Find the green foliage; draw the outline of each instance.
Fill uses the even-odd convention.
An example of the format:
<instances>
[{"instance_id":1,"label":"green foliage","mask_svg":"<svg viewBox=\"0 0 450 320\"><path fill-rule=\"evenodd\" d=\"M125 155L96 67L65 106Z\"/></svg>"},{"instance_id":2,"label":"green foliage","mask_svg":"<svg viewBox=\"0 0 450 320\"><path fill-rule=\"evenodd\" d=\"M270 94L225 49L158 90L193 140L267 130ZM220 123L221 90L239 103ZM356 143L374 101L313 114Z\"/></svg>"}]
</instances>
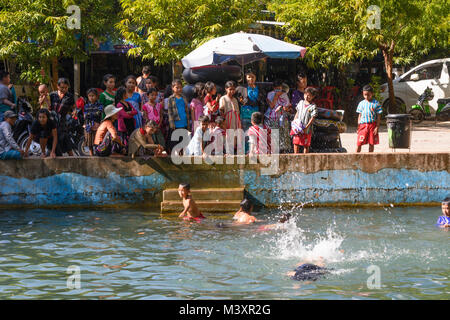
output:
<instances>
[{"instance_id":1,"label":"green foliage","mask_svg":"<svg viewBox=\"0 0 450 320\"><path fill-rule=\"evenodd\" d=\"M371 85L373 89L374 98L378 101L381 101L381 93L380 89L381 85L381 78L382 77L373 75L371 78L370 86Z\"/></svg>"},{"instance_id":2,"label":"green foliage","mask_svg":"<svg viewBox=\"0 0 450 320\"><path fill-rule=\"evenodd\" d=\"M113 31L118 6L114 1L100 0L64 0L60 1L54 0L0 0L0 58L5 59L14 59L22 71L21 78L26 80L42 82L48 80L48 65L53 58L73 57L80 60L87 59L86 46L93 46L92 41L87 41L87 39L97 38L102 39L109 30ZM70 14L66 12L68 6L74 4L79 6L81 11L81 30L69 29L66 23ZM47 72L40 74L43 67Z\"/></svg>"},{"instance_id":3,"label":"green foliage","mask_svg":"<svg viewBox=\"0 0 450 320\"><path fill-rule=\"evenodd\" d=\"M247 29L249 25L259 19L262 15L261 10L264 4L264 0L136 0L121 0L123 15L122 20L116 25L124 39L138 46L128 51L129 55L146 59L154 59L157 64L169 63L174 60L178 60L206 41L219 36Z\"/></svg>"},{"instance_id":4,"label":"green foliage","mask_svg":"<svg viewBox=\"0 0 450 320\"><path fill-rule=\"evenodd\" d=\"M426 53L433 47L441 47L448 48L449 5L447 0L434 0L428 1L416 0L272 0L268 8L276 13L277 20L287 22L285 29L288 37L295 38L300 45L307 46L309 50L306 58L311 66L320 65L325 67L331 64L343 65L364 58L372 58L381 50L393 50L394 63L406 63L417 57ZM377 5L381 10L381 29L370 29L367 23L370 18L370 14L367 10L370 5Z\"/></svg>"}]
</instances>

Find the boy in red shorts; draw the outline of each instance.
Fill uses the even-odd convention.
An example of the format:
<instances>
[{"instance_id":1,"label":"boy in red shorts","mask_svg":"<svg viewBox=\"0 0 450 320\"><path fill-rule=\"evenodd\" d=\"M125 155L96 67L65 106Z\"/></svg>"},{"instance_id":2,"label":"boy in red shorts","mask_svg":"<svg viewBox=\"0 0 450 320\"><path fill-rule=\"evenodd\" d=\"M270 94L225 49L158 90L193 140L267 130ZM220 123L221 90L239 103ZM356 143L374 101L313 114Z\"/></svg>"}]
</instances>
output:
<instances>
[{"instance_id":1,"label":"boy in red shorts","mask_svg":"<svg viewBox=\"0 0 450 320\"><path fill-rule=\"evenodd\" d=\"M363 94L364 100L359 103L356 112L359 113L358 119L357 142L357 148L356 152L361 152L361 147L365 144L369 144L369 152L374 152L374 145L379 144L379 137L378 132L380 124L382 110L381 105L378 101L373 98L373 89L370 85L363 86Z\"/></svg>"},{"instance_id":2,"label":"boy in red shorts","mask_svg":"<svg viewBox=\"0 0 450 320\"><path fill-rule=\"evenodd\" d=\"M317 90L311 87L306 87L304 94L304 99L306 100L301 100L296 107L297 112L291 124L291 130L290 135L293 136L294 153L300 153L300 146L304 146L303 153L309 153L309 148L311 144L311 138L313 133L312 126L317 115L317 111L316 106L313 101L317 94Z\"/></svg>"}]
</instances>

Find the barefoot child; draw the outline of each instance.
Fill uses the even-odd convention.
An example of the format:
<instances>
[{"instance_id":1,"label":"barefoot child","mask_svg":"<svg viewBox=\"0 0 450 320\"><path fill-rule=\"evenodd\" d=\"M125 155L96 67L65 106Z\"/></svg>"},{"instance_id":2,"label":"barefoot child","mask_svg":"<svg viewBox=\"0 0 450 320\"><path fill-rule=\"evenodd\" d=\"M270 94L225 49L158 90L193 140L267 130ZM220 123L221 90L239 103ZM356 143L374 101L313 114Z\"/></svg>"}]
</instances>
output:
<instances>
[{"instance_id":1,"label":"barefoot child","mask_svg":"<svg viewBox=\"0 0 450 320\"><path fill-rule=\"evenodd\" d=\"M443 215L438 218L437 225L442 228L449 228L450 226L450 211L449 207L450 203L450 196L444 199L441 206Z\"/></svg>"},{"instance_id":2,"label":"barefoot child","mask_svg":"<svg viewBox=\"0 0 450 320\"><path fill-rule=\"evenodd\" d=\"M357 148L356 152L360 152L362 145L369 143L369 152L374 152L374 145L379 144L379 137L378 132L380 124L381 119L382 109L381 104L377 100L373 99L373 90L371 86L367 85L363 87L363 95L365 100L361 101L358 105L356 112L359 113L358 119L357 142Z\"/></svg>"},{"instance_id":3,"label":"barefoot child","mask_svg":"<svg viewBox=\"0 0 450 320\"><path fill-rule=\"evenodd\" d=\"M184 220L191 220L199 222L200 221L205 218L200 211L197 206L190 193L190 185L188 184L182 183L181 185L180 183L178 190L179 194L183 201L184 211L178 216Z\"/></svg>"},{"instance_id":4,"label":"barefoot child","mask_svg":"<svg viewBox=\"0 0 450 320\"><path fill-rule=\"evenodd\" d=\"M103 105L98 102L98 91L94 88L92 88L87 91L88 101L89 101L84 107L84 125L83 125L85 132L85 145L89 148L90 156L94 155L93 147L97 129L100 125L102 119L103 113Z\"/></svg>"},{"instance_id":5,"label":"barefoot child","mask_svg":"<svg viewBox=\"0 0 450 320\"><path fill-rule=\"evenodd\" d=\"M294 153L300 153L300 146L304 146L304 153L309 153L309 148L311 144L312 133L312 125L317 115L317 110L313 100L317 94L317 91L313 88L309 87L305 89L304 96L306 100L301 100L298 104L296 108L297 112L291 125L292 129L290 134L293 135Z\"/></svg>"}]
</instances>

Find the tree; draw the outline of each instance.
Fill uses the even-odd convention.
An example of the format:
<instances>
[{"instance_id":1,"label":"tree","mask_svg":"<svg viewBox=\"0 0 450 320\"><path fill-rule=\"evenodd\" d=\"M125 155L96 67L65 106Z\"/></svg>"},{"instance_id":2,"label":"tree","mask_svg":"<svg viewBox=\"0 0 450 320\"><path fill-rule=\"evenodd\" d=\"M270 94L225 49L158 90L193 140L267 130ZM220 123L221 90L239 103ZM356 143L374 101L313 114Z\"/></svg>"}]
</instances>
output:
<instances>
[{"instance_id":1,"label":"tree","mask_svg":"<svg viewBox=\"0 0 450 320\"><path fill-rule=\"evenodd\" d=\"M14 59L22 71L21 78L30 81L46 82L49 80L50 66L52 66L53 74L53 82L57 79L58 59L68 57L82 61L88 57L87 51L94 46L94 40L104 39L106 34L113 31L118 7L117 2L105 0L79 0L75 1L65 0L61 1L53 0L0 0L0 56L4 59ZM80 9L81 24L79 29L70 29L66 23L73 12L68 13L67 8L71 5L77 5Z\"/></svg>"},{"instance_id":2,"label":"tree","mask_svg":"<svg viewBox=\"0 0 450 320\"><path fill-rule=\"evenodd\" d=\"M426 53L431 49L437 47L448 49L448 42L449 5L446 0L432 0L428 1L418 0L272 0L268 8L276 13L276 20L287 22L285 29L287 36L297 38L302 45L308 45L309 50L306 56L310 65L318 64L325 66L333 63L341 65L365 58L373 58L378 52L382 51L388 81L390 110L395 109L395 101L392 68L394 63L404 64Z\"/></svg>"},{"instance_id":3,"label":"tree","mask_svg":"<svg viewBox=\"0 0 450 320\"><path fill-rule=\"evenodd\" d=\"M136 0L120 0L123 10L123 18L117 26L125 40L129 41L136 46L128 51L129 55L146 59L154 59L156 64L170 63L174 60L179 60L184 56L204 42L215 37L247 29L249 25L255 22L262 14L263 0Z\"/></svg>"}]
</instances>

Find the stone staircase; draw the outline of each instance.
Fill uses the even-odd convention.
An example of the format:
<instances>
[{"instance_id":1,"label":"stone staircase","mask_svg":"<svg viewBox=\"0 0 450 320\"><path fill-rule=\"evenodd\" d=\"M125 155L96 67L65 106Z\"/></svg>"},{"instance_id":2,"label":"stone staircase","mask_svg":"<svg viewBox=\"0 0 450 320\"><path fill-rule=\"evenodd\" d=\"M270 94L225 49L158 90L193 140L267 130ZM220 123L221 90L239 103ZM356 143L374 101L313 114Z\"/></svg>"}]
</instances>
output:
<instances>
[{"instance_id":1,"label":"stone staircase","mask_svg":"<svg viewBox=\"0 0 450 320\"><path fill-rule=\"evenodd\" d=\"M191 194L201 212L234 212L238 210L240 206L239 206L244 197L244 187L240 188L215 188L191 189ZM178 189L167 189L163 191L163 202L161 202L161 213L175 212L179 212L183 211L182 201L178 193Z\"/></svg>"}]
</instances>

